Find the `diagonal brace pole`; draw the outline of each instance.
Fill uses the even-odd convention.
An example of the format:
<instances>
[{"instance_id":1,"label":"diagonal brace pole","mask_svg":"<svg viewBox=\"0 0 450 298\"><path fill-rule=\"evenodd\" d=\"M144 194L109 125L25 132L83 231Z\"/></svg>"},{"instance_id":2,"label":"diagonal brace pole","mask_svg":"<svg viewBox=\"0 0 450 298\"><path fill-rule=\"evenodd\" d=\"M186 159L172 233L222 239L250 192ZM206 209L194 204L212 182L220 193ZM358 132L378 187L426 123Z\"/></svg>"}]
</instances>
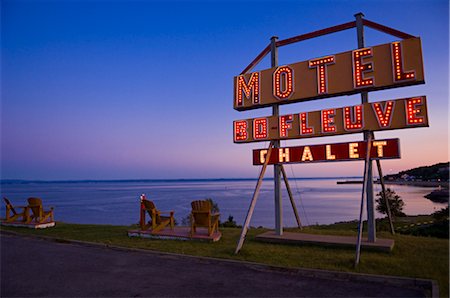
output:
<instances>
[{"instance_id":1,"label":"diagonal brace pole","mask_svg":"<svg viewBox=\"0 0 450 298\"><path fill-rule=\"evenodd\" d=\"M360 212L357 241L356 250L355 267L359 264L360 256L361 243L362 239L363 223L364 199L365 194L367 199L366 190L368 184L372 182L370 181L369 180L369 163L371 162L370 155L372 144L372 134L368 133L367 143L366 154L364 170L364 179L362 192Z\"/></svg>"},{"instance_id":2,"label":"diagonal brace pole","mask_svg":"<svg viewBox=\"0 0 450 298\"><path fill-rule=\"evenodd\" d=\"M395 231L394 229L392 216L390 207L389 200L386 195L386 191L385 186L384 179L381 166L380 160L377 159L376 161L379 175L380 179L380 183L382 188L382 197L384 200L386 205L387 211L391 232L392 235L395 235Z\"/></svg>"},{"instance_id":3,"label":"diagonal brace pole","mask_svg":"<svg viewBox=\"0 0 450 298\"><path fill-rule=\"evenodd\" d=\"M283 177L286 187L290 200L294 213L297 223L298 228L302 229L302 226L299 215L297 210L292 192L290 186L288 182L287 176L283 165L281 165L281 169Z\"/></svg>"},{"instance_id":4,"label":"diagonal brace pole","mask_svg":"<svg viewBox=\"0 0 450 298\"><path fill-rule=\"evenodd\" d=\"M247 234L250 222L259 194L259 193L264 175L268 165L274 144L274 141L271 141L269 145L268 151L266 156L265 161L261 170L257 184L254 192L248 212L241 232L240 238L237 245L235 252L236 255L239 252L243 245L246 235Z\"/></svg>"}]
</instances>

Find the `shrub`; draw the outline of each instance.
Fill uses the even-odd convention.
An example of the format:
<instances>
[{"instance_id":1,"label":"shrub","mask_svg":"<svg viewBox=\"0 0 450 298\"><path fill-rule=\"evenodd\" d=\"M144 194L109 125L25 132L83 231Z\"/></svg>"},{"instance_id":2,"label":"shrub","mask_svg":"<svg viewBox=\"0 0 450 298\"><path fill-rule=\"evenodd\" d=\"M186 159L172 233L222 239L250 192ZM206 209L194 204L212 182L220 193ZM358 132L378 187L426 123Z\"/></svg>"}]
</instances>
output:
<instances>
[{"instance_id":1,"label":"shrub","mask_svg":"<svg viewBox=\"0 0 450 298\"><path fill-rule=\"evenodd\" d=\"M398 216L399 217L407 216L402 211L405 203L404 202L396 193L389 188L387 188L385 192L385 196L388 200L391 213L392 216L394 217ZM387 210L386 201L383 197L383 192L381 191L375 196L377 196L376 201L377 205L376 207L377 211L383 214L387 214Z\"/></svg>"},{"instance_id":2,"label":"shrub","mask_svg":"<svg viewBox=\"0 0 450 298\"><path fill-rule=\"evenodd\" d=\"M236 223L236 221L234 221L234 217L231 215L229 215L228 220L220 224L221 227L225 227L238 228L243 226L238 226Z\"/></svg>"}]
</instances>

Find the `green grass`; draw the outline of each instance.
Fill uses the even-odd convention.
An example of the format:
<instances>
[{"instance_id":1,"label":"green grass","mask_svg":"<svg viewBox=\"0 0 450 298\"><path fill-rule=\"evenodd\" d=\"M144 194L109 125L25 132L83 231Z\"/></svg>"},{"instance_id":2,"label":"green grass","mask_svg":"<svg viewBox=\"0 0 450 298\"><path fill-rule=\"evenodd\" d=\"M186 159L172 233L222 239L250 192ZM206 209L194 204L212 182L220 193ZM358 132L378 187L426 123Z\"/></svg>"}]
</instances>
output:
<instances>
[{"instance_id":1,"label":"green grass","mask_svg":"<svg viewBox=\"0 0 450 298\"><path fill-rule=\"evenodd\" d=\"M278 266L308 268L376 274L400 276L433 279L438 281L441 297L448 297L449 285L449 244L448 239L431 238L397 234L393 236L386 231L379 231L376 235L380 238L390 238L395 239L395 246L393 251L389 253L362 250L360 265L354 270L355 249L324 247L309 245L294 245L272 244L255 241L255 236L268 230L265 229L250 229L242 250L237 256L234 252L241 230L236 228L222 228L222 237L220 241L213 243L192 241L158 240L127 237L127 230L137 227L101 225L92 225L70 224L59 222L54 228L35 230L24 228L2 227L2 230L8 230L20 233L46 236L65 239L101 243L118 246L191 255L255 262ZM357 222L331 225L306 227L302 232L336 235L356 235Z\"/></svg>"}]
</instances>

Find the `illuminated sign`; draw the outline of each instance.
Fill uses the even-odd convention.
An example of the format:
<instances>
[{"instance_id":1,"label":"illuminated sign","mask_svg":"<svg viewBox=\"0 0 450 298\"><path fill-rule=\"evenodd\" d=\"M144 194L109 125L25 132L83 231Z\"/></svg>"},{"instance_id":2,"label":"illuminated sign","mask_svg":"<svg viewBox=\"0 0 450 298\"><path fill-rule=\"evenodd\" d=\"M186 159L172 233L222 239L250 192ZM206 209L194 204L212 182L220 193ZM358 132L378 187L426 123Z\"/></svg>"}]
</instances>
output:
<instances>
[{"instance_id":1,"label":"illuminated sign","mask_svg":"<svg viewBox=\"0 0 450 298\"><path fill-rule=\"evenodd\" d=\"M317 111L283 115L278 117L272 116L250 119L234 121L234 143L243 143L283 139L293 139L328 136L356 133L366 131L376 131L428 126L428 121L426 99L425 95L417 97L376 102L340 108L330 108Z\"/></svg>"},{"instance_id":2,"label":"illuminated sign","mask_svg":"<svg viewBox=\"0 0 450 298\"><path fill-rule=\"evenodd\" d=\"M291 147L277 148L273 148L268 164L273 164L321 162L364 160L367 148L367 142L363 141L358 142L339 143ZM399 139L387 139L383 140L373 140L370 155L372 159L393 159L400 158ZM258 149L253 151L253 165L260 165L264 164L268 149Z\"/></svg>"},{"instance_id":3,"label":"illuminated sign","mask_svg":"<svg viewBox=\"0 0 450 298\"><path fill-rule=\"evenodd\" d=\"M423 63L420 38L411 38L396 42L375 46L309 60L292 64L237 76L234 79L234 109L241 111L269 106L273 104L284 104L349 94L424 83Z\"/></svg>"}]
</instances>

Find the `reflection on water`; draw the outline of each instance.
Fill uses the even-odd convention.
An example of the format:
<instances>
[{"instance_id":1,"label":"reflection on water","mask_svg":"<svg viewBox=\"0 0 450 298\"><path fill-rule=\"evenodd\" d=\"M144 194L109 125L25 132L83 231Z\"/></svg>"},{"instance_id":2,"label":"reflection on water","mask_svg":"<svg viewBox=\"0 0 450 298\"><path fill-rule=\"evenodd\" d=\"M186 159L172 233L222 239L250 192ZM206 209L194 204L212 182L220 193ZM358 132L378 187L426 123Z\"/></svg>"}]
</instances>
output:
<instances>
[{"instance_id":1,"label":"reflection on water","mask_svg":"<svg viewBox=\"0 0 450 298\"><path fill-rule=\"evenodd\" d=\"M139 197L143 192L162 210L174 210L178 222L190 212L190 201L211 197L219 205L223 222L232 214L238 224L243 224L257 181L249 180L221 180L219 181L157 181L135 182L91 182L2 184L2 196L6 196L16 205L24 205L27 197L34 196L43 198L45 206L55 206L55 218L59 221L79 223L113 224L126 225L137 223L139 218ZM302 223L306 225L330 223L358 219L359 213L362 184L336 185L337 179L301 179L290 182ZM404 212L409 215L429 214L444 207L445 204L434 203L423 197L433 189L428 188L399 185L388 186L401 196L405 203ZM252 226L274 227L273 181L264 180L251 223ZM287 193L283 189L283 204L284 226L295 226L295 220ZM381 190L379 185L375 185L375 194ZM0 213L4 214L4 204L2 204ZM376 217L383 217L380 213Z\"/></svg>"}]
</instances>

